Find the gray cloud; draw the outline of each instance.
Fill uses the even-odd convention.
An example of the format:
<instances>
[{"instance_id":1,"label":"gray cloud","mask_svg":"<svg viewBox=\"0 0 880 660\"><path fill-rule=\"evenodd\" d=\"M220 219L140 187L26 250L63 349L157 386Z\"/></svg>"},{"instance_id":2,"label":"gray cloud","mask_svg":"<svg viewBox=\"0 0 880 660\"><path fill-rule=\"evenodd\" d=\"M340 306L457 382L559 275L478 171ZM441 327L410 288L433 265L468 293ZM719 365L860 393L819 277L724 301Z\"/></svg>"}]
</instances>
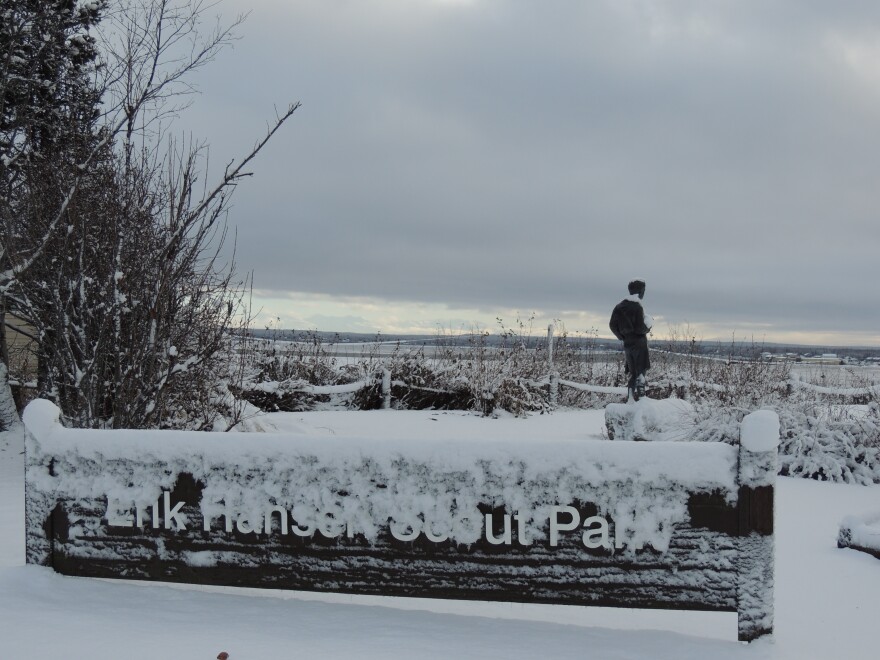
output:
<instances>
[{"instance_id":1,"label":"gray cloud","mask_svg":"<svg viewBox=\"0 0 880 660\"><path fill-rule=\"evenodd\" d=\"M204 92L183 122L210 141L217 162L248 146L274 105L300 99L305 104L254 167L257 176L238 190L231 221L239 226L238 263L265 289L379 297L477 307L605 310L619 298L633 272L648 278L652 307L672 322L768 325L785 331L877 331L880 321L872 282L880 250L877 185L880 171L880 5L867 2L791 2L772 3L638 2L331 2L255 2L241 41L198 81ZM222 6L231 13L252 4L228 0Z\"/></svg>"}]
</instances>

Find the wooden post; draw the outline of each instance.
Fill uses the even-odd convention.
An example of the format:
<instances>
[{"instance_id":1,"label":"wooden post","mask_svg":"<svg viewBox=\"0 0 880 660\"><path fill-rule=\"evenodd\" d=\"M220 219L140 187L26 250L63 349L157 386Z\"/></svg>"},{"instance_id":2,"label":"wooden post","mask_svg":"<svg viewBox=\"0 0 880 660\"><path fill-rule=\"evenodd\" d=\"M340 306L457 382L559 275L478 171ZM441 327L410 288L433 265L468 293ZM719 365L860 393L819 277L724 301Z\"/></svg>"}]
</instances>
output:
<instances>
[{"instance_id":1,"label":"wooden post","mask_svg":"<svg viewBox=\"0 0 880 660\"><path fill-rule=\"evenodd\" d=\"M762 410L748 414L741 424L739 460L739 546L737 574L738 637L740 641L750 641L773 632L774 550L774 488L777 465L777 451L779 440L779 419L774 411Z\"/></svg>"},{"instance_id":2,"label":"wooden post","mask_svg":"<svg viewBox=\"0 0 880 660\"><path fill-rule=\"evenodd\" d=\"M547 331L548 339L548 359L549 381L549 404L551 408L556 408L558 404L558 393L559 381L558 374L554 368L554 325L550 324Z\"/></svg>"},{"instance_id":3,"label":"wooden post","mask_svg":"<svg viewBox=\"0 0 880 660\"><path fill-rule=\"evenodd\" d=\"M387 368L383 370L383 374L381 388L383 399L382 408L387 410L391 408L391 371Z\"/></svg>"}]
</instances>

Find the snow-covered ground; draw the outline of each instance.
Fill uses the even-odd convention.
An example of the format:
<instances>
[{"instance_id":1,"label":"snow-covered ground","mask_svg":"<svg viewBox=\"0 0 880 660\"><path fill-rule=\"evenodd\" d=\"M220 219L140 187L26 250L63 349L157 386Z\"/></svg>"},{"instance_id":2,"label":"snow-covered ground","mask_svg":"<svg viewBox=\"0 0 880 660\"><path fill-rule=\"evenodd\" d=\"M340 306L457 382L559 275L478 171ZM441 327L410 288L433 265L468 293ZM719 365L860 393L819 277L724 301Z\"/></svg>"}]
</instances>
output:
<instances>
[{"instance_id":1,"label":"snow-covered ground","mask_svg":"<svg viewBox=\"0 0 880 660\"><path fill-rule=\"evenodd\" d=\"M23 441L20 433L0 434L0 659L85 658L92 660L210 659L227 650L230 660L311 658L532 658L537 657L621 660L641 658L687 660L750 658L765 660L875 659L880 656L880 641L876 628L880 605L880 561L868 555L835 547L839 523L844 517L880 511L880 489L781 478L777 491L776 634L747 646L736 642L736 615L401 599L91 580L57 575L47 569L24 565L23 495ZM565 411L522 419L488 419L464 413L416 411L337 412L269 414L250 424L271 431L384 438L479 438L484 436L541 439L600 438L604 424L601 411Z\"/></svg>"}]
</instances>

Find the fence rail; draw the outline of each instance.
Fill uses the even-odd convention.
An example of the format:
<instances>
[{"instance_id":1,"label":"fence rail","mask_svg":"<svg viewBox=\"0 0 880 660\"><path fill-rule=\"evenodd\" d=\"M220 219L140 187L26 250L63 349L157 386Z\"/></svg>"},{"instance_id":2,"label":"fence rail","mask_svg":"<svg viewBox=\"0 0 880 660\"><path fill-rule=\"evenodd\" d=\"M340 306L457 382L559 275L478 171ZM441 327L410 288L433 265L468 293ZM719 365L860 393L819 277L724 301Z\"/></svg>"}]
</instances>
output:
<instances>
[{"instance_id":1,"label":"fence rail","mask_svg":"<svg viewBox=\"0 0 880 660\"><path fill-rule=\"evenodd\" d=\"M386 367L374 375L349 383L326 385L313 384L303 381L270 381L256 384L246 388L251 391L270 393L275 392L308 394L319 396L353 394L365 388L379 386L381 394L383 408L391 408L392 388L399 388L430 393L453 395L462 391L414 384L399 378L393 378ZM548 402L551 408L557 407L560 387L588 394L627 396L626 386L603 385L578 381L561 377L556 368L554 326L550 325L547 332L547 375L540 379L520 378L519 382L535 389L546 389L548 394ZM769 388L791 393L796 390L806 391L823 397L862 399L880 399L880 384L858 387L839 387L813 384L795 377L765 385ZM716 383L684 377L677 379L652 383L657 387L709 391L720 394L733 393L742 388L741 385ZM688 353L652 347L652 352L684 359L730 364L749 364L749 360ZM37 390L36 382L10 379L10 385L24 389Z\"/></svg>"},{"instance_id":2,"label":"fence rail","mask_svg":"<svg viewBox=\"0 0 880 660\"><path fill-rule=\"evenodd\" d=\"M269 392L283 386L285 392L318 395L337 395L352 394L368 387L380 387L383 408L391 408L392 388L396 388L440 394L456 394L457 390L413 384L398 378L392 378L389 370L385 369L373 377L339 385L286 384L275 381L258 385L254 390ZM556 371L541 379L519 379L523 384L536 389L546 389L548 393L548 402L552 408L558 406L558 390L563 387L585 393L626 396L628 389L623 386L612 386L587 383L561 378ZM787 390L790 394L795 389L808 391L821 396L854 398L861 397L880 397L880 385L864 387L835 387L821 386L795 379L789 379L770 385L771 389ZM735 392L740 386L715 383L686 378L662 384L678 388L705 390L717 393Z\"/></svg>"}]
</instances>

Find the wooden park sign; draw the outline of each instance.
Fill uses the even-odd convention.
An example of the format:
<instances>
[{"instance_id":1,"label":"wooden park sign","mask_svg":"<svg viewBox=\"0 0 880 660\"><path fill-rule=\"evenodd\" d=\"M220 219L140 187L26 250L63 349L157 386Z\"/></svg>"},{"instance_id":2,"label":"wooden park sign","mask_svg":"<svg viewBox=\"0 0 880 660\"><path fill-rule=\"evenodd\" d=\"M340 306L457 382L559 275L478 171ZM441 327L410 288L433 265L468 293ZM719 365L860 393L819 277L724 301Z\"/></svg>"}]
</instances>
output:
<instances>
[{"instance_id":1,"label":"wooden park sign","mask_svg":"<svg viewBox=\"0 0 880 660\"><path fill-rule=\"evenodd\" d=\"M773 413L761 411L745 418L740 447L719 443L599 441L407 441L264 434L214 434L167 431L100 431L65 429L58 422L58 410L46 401L35 401L25 410L27 559L69 575L384 595L739 612L739 639L750 640L773 631L773 495L779 422Z\"/></svg>"}]
</instances>

